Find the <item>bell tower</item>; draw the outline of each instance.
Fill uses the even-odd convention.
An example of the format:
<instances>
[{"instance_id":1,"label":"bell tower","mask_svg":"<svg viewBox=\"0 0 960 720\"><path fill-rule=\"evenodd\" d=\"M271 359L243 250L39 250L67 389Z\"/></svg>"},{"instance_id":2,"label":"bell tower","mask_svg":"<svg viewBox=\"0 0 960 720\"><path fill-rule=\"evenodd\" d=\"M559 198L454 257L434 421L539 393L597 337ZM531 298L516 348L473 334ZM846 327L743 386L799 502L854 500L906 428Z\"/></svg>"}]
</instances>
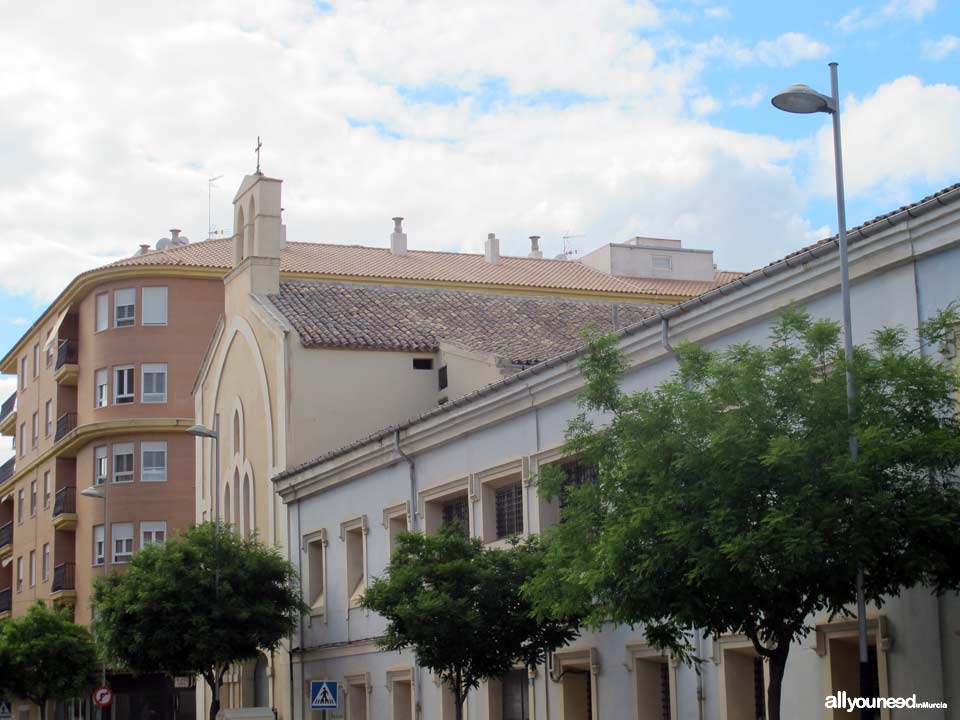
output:
<instances>
[{"instance_id":1,"label":"bell tower","mask_svg":"<svg viewBox=\"0 0 960 720\"><path fill-rule=\"evenodd\" d=\"M281 251L286 244L286 230L281 217L281 190L282 180L267 177L260 173L245 176L233 200L234 210L233 264L235 268L248 257L271 258L279 259Z\"/></svg>"}]
</instances>

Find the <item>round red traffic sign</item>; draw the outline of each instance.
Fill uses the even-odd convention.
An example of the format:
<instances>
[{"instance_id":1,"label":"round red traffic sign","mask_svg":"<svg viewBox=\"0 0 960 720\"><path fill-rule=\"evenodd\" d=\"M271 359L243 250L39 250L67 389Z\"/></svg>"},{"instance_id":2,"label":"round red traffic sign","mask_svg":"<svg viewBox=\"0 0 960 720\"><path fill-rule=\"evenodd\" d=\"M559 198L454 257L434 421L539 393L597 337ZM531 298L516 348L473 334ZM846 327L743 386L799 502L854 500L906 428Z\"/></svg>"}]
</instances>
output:
<instances>
[{"instance_id":1,"label":"round red traffic sign","mask_svg":"<svg viewBox=\"0 0 960 720\"><path fill-rule=\"evenodd\" d=\"M92 696L93 702L98 706L102 708L110 706L113 700L113 693L110 687L103 685L98 687L93 691Z\"/></svg>"}]
</instances>

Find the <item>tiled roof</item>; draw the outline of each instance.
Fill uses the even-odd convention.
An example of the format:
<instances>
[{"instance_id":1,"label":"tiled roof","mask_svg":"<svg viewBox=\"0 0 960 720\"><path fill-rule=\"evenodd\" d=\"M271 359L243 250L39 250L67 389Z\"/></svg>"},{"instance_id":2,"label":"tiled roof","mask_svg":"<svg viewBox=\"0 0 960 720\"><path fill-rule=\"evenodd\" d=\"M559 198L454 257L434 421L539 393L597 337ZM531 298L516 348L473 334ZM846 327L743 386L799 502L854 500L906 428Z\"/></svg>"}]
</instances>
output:
<instances>
[{"instance_id":1,"label":"tiled roof","mask_svg":"<svg viewBox=\"0 0 960 720\"><path fill-rule=\"evenodd\" d=\"M295 329L304 347L316 347L426 352L436 351L441 341L448 341L472 351L493 353L517 364L529 365L556 355L582 344L581 332L589 325L605 331L636 323L663 307L652 303L621 303L537 297L442 289L395 287L385 285L340 283L325 281L282 281L279 295L271 295L270 300Z\"/></svg>"},{"instance_id":2,"label":"tiled roof","mask_svg":"<svg viewBox=\"0 0 960 720\"><path fill-rule=\"evenodd\" d=\"M663 295L677 297L693 297L742 277L745 273L730 271L716 271L714 281L677 280L658 278L640 278L620 277L636 287L637 291L645 295Z\"/></svg>"},{"instance_id":3,"label":"tiled roof","mask_svg":"<svg viewBox=\"0 0 960 720\"><path fill-rule=\"evenodd\" d=\"M489 264L481 254L412 250L403 256L394 255L387 248L319 243L291 242L281 252L281 272L301 273L354 278L460 283L590 292L638 294L677 295L676 289L691 290L679 294L692 296L719 283L694 283L614 277L575 261L504 256L498 264ZM151 265L218 268L229 269L232 265L232 240L218 238L115 261L109 267L147 266Z\"/></svg>"}]
</instances>

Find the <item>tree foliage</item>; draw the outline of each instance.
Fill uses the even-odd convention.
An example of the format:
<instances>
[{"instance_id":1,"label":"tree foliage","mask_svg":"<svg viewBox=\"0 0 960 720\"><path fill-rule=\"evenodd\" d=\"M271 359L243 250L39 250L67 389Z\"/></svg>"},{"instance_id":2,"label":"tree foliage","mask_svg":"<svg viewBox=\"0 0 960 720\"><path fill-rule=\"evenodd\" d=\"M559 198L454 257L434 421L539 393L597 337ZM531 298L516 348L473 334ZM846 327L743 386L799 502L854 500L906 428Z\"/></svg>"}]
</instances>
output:
<instances>
[{"instance_id":1,"label":"tree foliage","mask_svg":"<svg viewBox=\"0 0 960 720\"><path fill-rule=\"evenodd\" d=\"M501 677L519 663L530 668L544 661L546 653L574 639L578 622L570 618L537 620L521 591L524 583L540 570L544 558L536 542L527 542L504 549L485 549L479 539L469 538L454 524L433 535L402 533L384 578L374 579L364 596L363 605L385 617L389 625L381 645L386 650L414 649L418 663L434 672L453 691L459 720L466 694L484 679Z\"/></svg>"},{"instance_id":2,"label":"tree foliage","mask_svg":"<svg viewBox=\"0 0 960 720\"><path fill-rule=\"evenodd\" d=\"M165 672L172 675L202 675L213 692L212 719L219 708L216 692L229 665L254 659L260 651L271 651L294 630L299 617L306 609L300 598L296 572L289 562L254 538L248 538L206 522L171 538L166 544L150 544L135 554L125 573L114 573L96 581L93 602L98 619L97 636L108 656L134 672Z\"/></svg>"},{"instance_id":3,"label":"tree foliage","mask_svg":"<svg viewBox=\"0 0 960 720\"><path fill-rule=\"evenodd\" d=\"M586 381L581 414L568 427L568 449L598 467L598 481L567 491L558 472L545 473L541 485L546 496L566 493L561 523L547 535L545 568L526 588L542 617L582 613L592 627L607 622L643 624L649 641L689 660L691 628L706 635L744 634L770 663L771 677L768 699L773 720L779 718L780 687L791 641L807 635L812 613L844 614L854 601L857 569L864 568L866 599L877 604L911 586L926 585L939 594L960 584L960 494L954 473L960 462L960 425L957 414L958 372L937 353L938 344L959 319L953 306L921 331L930 353L920 353L900 328L879 331L870 345L855 349L856 409L852 427L847 415L844 355L838 326L791 307L775 324L769 347L741 344L713 352L687 343L676 348L679 368L671 380L653 390L624 394L619 381L625 366L612 337L593 337L580 366ZM851 429L859 446L858 460L852 462L848 445Z\"/></svg>"},{"instance_id":4,"label":"tree foliage","mask_svg":"<svg viewBox=\"0 0 960 720\"><path fill-rule=\"evenodd\" d=\"M46 718L46 702L86 696L96 685L97 654L93 639L87 629L74 623L62 613L38 603L29 609L26 614L0 623L0 688L18 697L27 699L39 706L41 718Z\"/></svg>"}]
</instances>

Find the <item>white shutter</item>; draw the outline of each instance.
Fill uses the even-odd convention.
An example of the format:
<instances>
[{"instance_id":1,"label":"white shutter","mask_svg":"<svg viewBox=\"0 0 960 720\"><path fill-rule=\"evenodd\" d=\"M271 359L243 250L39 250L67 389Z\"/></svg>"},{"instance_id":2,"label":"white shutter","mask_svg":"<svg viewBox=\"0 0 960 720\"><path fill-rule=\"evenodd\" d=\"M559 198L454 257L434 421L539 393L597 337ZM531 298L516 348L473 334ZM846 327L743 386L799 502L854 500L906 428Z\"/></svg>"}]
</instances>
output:
<instances>
[{"instance_id":1,"label":"white shutter","mask_svg":"<svg viewBox=\"0 0 960 720\"><path fill-rule=\"evenodd\" d=\"M152 481L167 481L167 443L164 441L148 442L141 442L141 481L145 482Z\"/></svg>"},{"instance_id":2,"label":"white shutter","mask_svg":"<svg viewBox=\"0 0 960 720\"><path fill-rule=\"evenodd\" d=\"M109 297L108 293L103 293L96 296L96 331L99 332L107 329L109 324Z\"/></svg>"},{"instance_id":3,"label":"white shutter","mask_svg":"<svg viewBox=\"0 0 960 720\"><path fill-rule=\"evenodd\" d=\"M167 287L143 287L142 292L143 303L142 306L142 325L167 325L167 300L168 298Z\"/></svg>"}]
</instances>

